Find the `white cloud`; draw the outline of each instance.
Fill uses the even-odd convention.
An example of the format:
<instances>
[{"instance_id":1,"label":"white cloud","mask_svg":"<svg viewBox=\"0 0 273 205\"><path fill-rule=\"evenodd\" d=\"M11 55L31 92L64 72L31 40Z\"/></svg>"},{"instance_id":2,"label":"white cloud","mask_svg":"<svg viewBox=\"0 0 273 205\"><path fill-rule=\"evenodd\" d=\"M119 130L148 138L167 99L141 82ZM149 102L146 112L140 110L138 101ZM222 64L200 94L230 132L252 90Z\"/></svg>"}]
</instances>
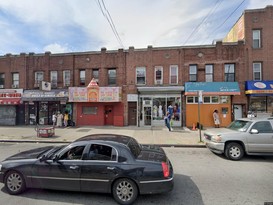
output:
<instances>
[{"instance_id":1,"label":"white cloud","mask_svg":"<svg viewBox=\"0 0 273 205\"><path fill-rule=\"evenodd\" d=\"M108 22L100 10L99 4L97 0L83 0L79 1L63 0L48 0L44 1L28 0L0 0L0 44L1 42L0 54L4 54L8 52L16 53L25 52L38 52L51 51L52 53L94 50L100 50L101 47L105 47L109 50L113 49L117 49L121 47L112 30ZM218 1L218 0L209 1L197 0L129 0L103 0L114 22L118 33L125 47L133 46L136 48L142 48L151 45L155 47L160 46L177 46L187 44L199 44L210 43L215 39L223 38L242 13L244 9L263 8L267 5L273 3L272 0L259 1L255 0L246 0L238 10L230 18L226 19L231 13L242 1L219 1L221 3L209 17L205 22L201 23Z\"/></svg>"}]
</instances>

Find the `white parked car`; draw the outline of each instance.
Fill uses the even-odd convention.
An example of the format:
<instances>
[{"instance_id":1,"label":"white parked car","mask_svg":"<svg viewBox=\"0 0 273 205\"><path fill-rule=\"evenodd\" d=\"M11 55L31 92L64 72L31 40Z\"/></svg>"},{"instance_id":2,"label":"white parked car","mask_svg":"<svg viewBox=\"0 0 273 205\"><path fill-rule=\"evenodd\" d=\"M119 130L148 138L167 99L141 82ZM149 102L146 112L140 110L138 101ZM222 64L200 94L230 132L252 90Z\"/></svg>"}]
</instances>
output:
<instances>
[{"instance_id":1,"label":"white parked car","mask_svg":"<svg viewBox=\"0 0 273 205\"><path fill-rule=\"evenodd\" d=\"M222 128L211 130L213 131L204 132L204 140L207 147L213 152L219 154L224 154L228 159L235 160L240 160L245 154L252 155L273 155L273 118L266 118L262 119L258 118L242 118L234 121L226 128Z\"/></svg>"}]
</instances>

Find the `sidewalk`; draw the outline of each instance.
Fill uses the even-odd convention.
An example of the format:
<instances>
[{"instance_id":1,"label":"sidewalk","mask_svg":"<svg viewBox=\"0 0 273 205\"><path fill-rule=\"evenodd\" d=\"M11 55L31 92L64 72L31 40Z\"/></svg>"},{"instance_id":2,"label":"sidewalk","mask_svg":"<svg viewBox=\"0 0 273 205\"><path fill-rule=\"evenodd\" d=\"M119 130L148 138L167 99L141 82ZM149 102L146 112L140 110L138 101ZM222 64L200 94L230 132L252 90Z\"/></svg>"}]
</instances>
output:
<instances>
[{"instance_id":1,"label":"sidewalk","mask_svg":"<svg viewBox=\"0 0 273 205\"><path fill-rule=\"evenodd\" d=\"M162 146L187 147L205 147L204 143L200 141L199 131L193 131L186 128L176 128L171 132L168 131L166 127L140 127L130 126L124 127L102 126L89 126L75 127L59 128L55 128L55 135L52 137L37 137L37 133L35 130L35 126L0 126L0 142L21 142L44 143L68 143L73 141L79 138L87 135L100 133L117 134L125 135L133 137L141 144L154 144ZM201 137L204 131L202 130Z\"/></svg>"}]
</instances>

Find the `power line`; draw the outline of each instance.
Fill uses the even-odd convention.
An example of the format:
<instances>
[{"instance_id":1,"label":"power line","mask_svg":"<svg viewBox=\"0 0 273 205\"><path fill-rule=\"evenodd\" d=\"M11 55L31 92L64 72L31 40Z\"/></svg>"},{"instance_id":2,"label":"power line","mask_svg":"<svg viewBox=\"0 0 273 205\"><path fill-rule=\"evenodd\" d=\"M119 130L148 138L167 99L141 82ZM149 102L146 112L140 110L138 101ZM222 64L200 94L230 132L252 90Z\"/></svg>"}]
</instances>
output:
<instances>
[{"instance_id":1,"label":"power line","mask_svg":"<svg viewBox=\"0 0 273 205\"><path fill-rule=\"evenodd\" d=\"M120 37L116 29L116 27L110 14L108 10L105 5L104 0L97 0L99 7L103 15L106 19L108 22L116 38L122 48L124 48L124 46Z\"/></svg>"},{"instance_id":2,"label":"power line","mask_svg":"<svg viewBox=\"0 0 273 205\"><path fill-rule=\"evenodd\" d=\"M188 41L194 34L196 30L200 28L200 27L208 18L215 10L220 4L222 0L218 0L214 6L205 17L193 30L186 40L183 45L185 45Z\"/></svg>"}]
</instances>

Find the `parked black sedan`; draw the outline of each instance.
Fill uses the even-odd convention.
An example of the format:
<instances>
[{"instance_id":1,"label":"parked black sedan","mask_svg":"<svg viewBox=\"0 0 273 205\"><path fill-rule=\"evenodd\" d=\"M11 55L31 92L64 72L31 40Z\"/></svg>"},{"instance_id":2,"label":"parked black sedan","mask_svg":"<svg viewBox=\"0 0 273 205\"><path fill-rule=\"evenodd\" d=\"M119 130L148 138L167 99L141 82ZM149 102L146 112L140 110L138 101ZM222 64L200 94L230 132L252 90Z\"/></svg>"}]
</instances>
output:
<instances>
[{"instance_id":1,"label":"parked black sedan","mask_svg":"<svg viewBox=\"0 0 273 205\"><path fill-rule=\"evenodd\" d=\"M136 199L139 194L150 194L167 192L173 190L173 169L170 161L162 148L152 145L141 145L133 138L127 136L110 134L98 134L87 136L79 139L68 145L58 146L49 146L22 152L12 156L6 159L0 163L0 182L4 183L8 193L15 195L21 193L27 188L37 188L88 192L111 193L116 201L120 204L132 204Z\"/></svg>"}]
</instances>

